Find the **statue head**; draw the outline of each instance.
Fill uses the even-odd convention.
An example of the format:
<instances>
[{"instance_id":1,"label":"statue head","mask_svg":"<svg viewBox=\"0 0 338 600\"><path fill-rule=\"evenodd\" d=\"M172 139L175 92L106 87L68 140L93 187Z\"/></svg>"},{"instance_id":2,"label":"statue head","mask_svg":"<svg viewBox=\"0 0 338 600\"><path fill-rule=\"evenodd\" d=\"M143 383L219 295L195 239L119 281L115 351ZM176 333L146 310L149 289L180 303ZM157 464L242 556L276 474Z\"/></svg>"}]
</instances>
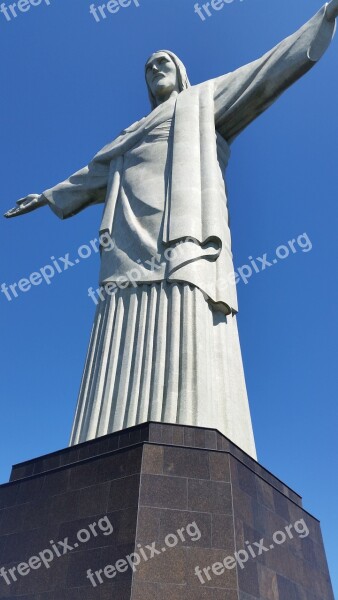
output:
<instances>
[{"instance_id":1,"label":"statue head","mask_svg":"<svg viewBox=\"0 0 338 600\"><path fill-rule=\"evenodd\" d=\"M145 73L147 86L152 109L157 106L161 97L166 97L174 91L179 93L188 88L190 84L185 67L181 60L172 52L167 50L161 50L152 54L147 61L145 67Z\"/></svg>"}]
</instances>

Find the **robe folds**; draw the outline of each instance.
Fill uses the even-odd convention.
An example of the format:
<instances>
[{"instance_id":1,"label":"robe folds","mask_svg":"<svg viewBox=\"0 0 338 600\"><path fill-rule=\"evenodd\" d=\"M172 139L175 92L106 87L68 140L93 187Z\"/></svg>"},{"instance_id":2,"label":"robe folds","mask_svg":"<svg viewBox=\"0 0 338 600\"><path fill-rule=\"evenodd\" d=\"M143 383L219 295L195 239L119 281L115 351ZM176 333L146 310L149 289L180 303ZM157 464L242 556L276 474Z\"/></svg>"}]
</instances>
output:
<instances>
[{"instance_id":1,"label":"robe folds","mask_svg":"<svg viewBox=\"0 0 338 600\"><path fill-rule=\"evenodd\" d=\"M101 239L109 237L114 244L102 248L100 278L101 286L117 284L115 295L107 293L97 309L77 406L71 442L73 444L150 420L216 428L252 456L256 454L235 315L238 309L231 245L225 173L233 140L289 87L318 61L329 45L336 26L326 20L324 6L308 23L259 59L233 72L188 88L153 110L150 114L126 129L112 142L105 146L88 165L63 182L43 192L52 210L62 219L70 217L92 204L104 203L100 233ZM127 276L130 285L118 285ZM150 268L155 258L156 269Z\"/></svg>"},{"instance_id":2,"label":"robe folds","mask_svg":"<svg viewBox=\"0 0 338 600\"><path fill-rule=\"evenodd\" d=\"M273 103L285 89L308 71L318 61L329 45L336 25L325 20L325 5L308 23L259 59L231 73L189 88L179 95L172 109L174 121L170 175L166 202L163 235L164 247L173 246L180 240L180 252L173 252L173 260L167 260L165 280L182 281L198 286L213 306L227 314L238 310L231 247L231 243L224 173L230 154L230 144L243 129ZM122 132L120 136L101 150L88 165L60 184L44 192L52 210L62 219L72 216L91 204L103 202L105 206L100 231L101 235L108 233L114 241L114 217L123 170L123 156L149 132L162 122L168 107L160 105L147 116ZM115 271L114 251L103 251L101 265L100 284L116 281L123 273ZM137 282L143 282L142 271Z\"/></svg>"}]
</instances>

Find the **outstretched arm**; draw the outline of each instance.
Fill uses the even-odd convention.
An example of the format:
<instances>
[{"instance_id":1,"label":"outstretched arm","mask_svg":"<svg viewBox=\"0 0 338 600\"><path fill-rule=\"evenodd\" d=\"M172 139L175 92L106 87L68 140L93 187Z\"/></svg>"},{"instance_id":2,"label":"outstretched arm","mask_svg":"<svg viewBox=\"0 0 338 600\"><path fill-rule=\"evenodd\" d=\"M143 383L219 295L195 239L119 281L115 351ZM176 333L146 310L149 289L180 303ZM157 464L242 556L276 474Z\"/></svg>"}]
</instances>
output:
<instances>
[{"instance_id":1,"label":"outstretched arm","mask_svg":"<svg viewBox=\"0 0 338 600\"><path fill-rule=\"evenodd\" d=\"M61 183L43 192L43 195L46 199L50 208L59 218L64 219L71 217L75 215L87 207L94 204L103 203L105 200L109 176L109 163L100 164L93 160L90 164L74 174Z\"/></svg>"},{"instance_id":2,"label":"outstretched arm","mask_svg":"<svg viewBox=\"0 0 338 600\"><path fill-rule=\"evenodd\" d=\"M335 18L338 14L338 0L332 0L330 4L326 4L316 15L294 34L285 39L259 59L232 72L214 80L215 121L217 129L228 142L232 141L241 131L268 108L283 92L312 68L324 53L330 44L335 31Z\"/></svg>"},{"instance_id":3,"label":"outstretched arm","mask_svg":"<svg viewBox=\"0 0 338 600\"><path fill-rule=\"evenodd\" d=\"M19 200L14 208L5 213L5 218L11 218L26 214L48 204L55 214L62 219L71 217L90 205L104 202L108 183L109 171L109 163L98 163L94 160L90 165L82 169L61 183L39 195L37 194L31 194L26 197Z\"/></svg>"}]
</instances>

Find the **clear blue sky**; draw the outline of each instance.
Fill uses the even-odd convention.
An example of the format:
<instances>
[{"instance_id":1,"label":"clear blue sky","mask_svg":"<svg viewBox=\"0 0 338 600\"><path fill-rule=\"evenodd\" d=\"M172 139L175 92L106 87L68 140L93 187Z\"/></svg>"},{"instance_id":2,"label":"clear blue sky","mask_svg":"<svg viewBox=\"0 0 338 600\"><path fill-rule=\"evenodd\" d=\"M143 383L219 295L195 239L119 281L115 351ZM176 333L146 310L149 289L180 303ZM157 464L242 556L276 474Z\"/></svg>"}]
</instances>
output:
<instances>
[{"instance_id":1,"label":"clear blue sky","mask_svg":"<svg viewBox=\"0 0 338 600\"><path fill-rule=\"evenodd\" d=\"M337 275L338 37L320 63L235 141L228 175L235 264L240 267L252 256L273 256L277 247L306 232L312 244L311 252L298 251L238 286L240 305L239 322L248 389L260 462L302 495L306 508L321 520L333 581L338 589L337 558L337 470ZM192 84L223 74L259 56L297 28L320 8L320 0L235 0L204 22L193 11L194 0L140 0L140 7L130 6L98 23L89 12L90 0L42 0L42 4L8 22L0 13L1 146L1 213L5 212L19 197L46 189L87 163L89 159L121 130L149 111L142 64L151 52L162 47L174 50L186 63ZM10 301L0 293L1 335L1 426L0 481L7 481L12 464L67 446L95 306L87 295L88 287L96 285L99 265L98 255L94 255L55 277L50 285L42 284ZM63 223L47 208L16 220L0 220L1 268L0 283L11 284L50 263L50 256L76 255L78 247L96 237L102 208L96 206Z\"/></svg>"}]
</instances>

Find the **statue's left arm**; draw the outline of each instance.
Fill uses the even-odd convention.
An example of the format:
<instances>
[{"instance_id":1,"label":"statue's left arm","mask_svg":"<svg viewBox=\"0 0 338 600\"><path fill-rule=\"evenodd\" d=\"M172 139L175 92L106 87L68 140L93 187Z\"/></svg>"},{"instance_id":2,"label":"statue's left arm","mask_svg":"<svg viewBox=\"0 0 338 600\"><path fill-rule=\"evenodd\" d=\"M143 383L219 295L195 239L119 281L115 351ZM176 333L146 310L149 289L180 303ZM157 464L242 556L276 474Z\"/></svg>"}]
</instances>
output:
<instances>
[{"instance_id":1,"label":"statue's left arm","mask_svg":"<svg viewBox=\"0 0 338 600\"><path fill-rule=\"evenodd\" d=\"M294 34L284 40L269 52L259 59L233 72L214 80L215 90L215 121L217 129L229 143L248 125L263 112L290 86L313 67L324 53L330 44L335 31L335 19L338 15L338 0L334 0L325 6L316 15Z\"/></svg>"}]
</instances>

